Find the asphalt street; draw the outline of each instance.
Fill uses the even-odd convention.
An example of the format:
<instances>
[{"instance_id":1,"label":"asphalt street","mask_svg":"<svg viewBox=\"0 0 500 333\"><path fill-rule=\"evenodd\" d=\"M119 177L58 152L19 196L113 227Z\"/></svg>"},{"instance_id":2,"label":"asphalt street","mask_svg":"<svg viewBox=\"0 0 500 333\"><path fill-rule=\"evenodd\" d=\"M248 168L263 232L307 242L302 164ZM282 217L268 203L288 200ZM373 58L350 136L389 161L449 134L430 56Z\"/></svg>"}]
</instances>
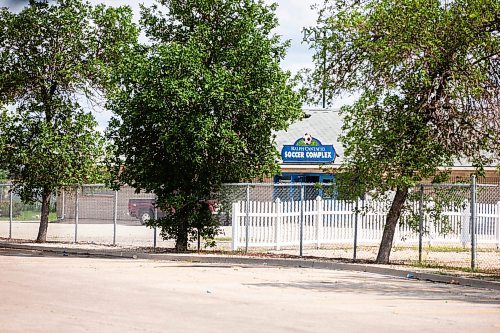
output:
<instances>
[{"instance_id":1,"label":"asphalt street","mask_svg":"<svg viewBox=\"0 0 500 333\"><path fill-rule=\"evenodd\" d=\"M61 254L49 255L34 251L0 250L0 332L250 332L500 332L500 296L497 291L413 280L359 272L296 268L210 264L145 260L92 258Z\"/></svg>"}]
</instances>

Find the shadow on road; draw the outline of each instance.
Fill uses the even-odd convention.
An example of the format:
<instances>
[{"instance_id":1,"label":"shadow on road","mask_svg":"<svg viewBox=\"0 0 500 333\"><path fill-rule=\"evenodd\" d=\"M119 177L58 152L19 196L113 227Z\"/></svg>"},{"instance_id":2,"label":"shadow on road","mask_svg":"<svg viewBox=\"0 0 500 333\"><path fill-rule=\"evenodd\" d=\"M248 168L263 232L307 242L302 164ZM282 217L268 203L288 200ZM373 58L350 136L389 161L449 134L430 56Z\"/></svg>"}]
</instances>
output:
<instances>
[{"instance_id":1,"label":"shadow on road","mask_svg":"<svg viewBox=\"0 0 500 333\"><path fill-rule=\"evenodd\" d=\"M246 284L249 286L267 288L278 288L282 289L293 288L318 291L319 292L344 293L372 294L388 297L394 296L394 300L404 298L413 299L443 301L459 301L472 303L491 304L496 304L500 305L500 295L495 291L483 289L476 289L464 286L444 284L426 281L412 280L401 278L381 276L373 277L360 273L360 275L342 275L341 279L322 281L299 281L287 283L258 283Z\"/></svg>"}]
</instances>

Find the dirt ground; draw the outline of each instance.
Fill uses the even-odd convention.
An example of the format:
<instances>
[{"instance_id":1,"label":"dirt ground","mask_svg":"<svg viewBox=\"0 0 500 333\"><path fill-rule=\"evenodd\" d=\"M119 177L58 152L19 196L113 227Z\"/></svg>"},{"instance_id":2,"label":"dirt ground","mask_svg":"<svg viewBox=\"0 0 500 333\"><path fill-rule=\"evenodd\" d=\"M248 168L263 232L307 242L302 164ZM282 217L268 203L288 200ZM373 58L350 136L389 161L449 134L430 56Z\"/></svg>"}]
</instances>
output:
<instances>
[{"instance_id":1,"label":"dirt ground","mask_svg":"<svg viewBox=\"0 0 500 333\"><path fill-rule=\"evenodd\" d=\"M280 332L500 332L500 295L489 290L411 280L357 272L254 266L200 264L145 260L87 258L59 255L47 256L32 251L0 250L0 332Z\"/></svg>"}]
</instances>

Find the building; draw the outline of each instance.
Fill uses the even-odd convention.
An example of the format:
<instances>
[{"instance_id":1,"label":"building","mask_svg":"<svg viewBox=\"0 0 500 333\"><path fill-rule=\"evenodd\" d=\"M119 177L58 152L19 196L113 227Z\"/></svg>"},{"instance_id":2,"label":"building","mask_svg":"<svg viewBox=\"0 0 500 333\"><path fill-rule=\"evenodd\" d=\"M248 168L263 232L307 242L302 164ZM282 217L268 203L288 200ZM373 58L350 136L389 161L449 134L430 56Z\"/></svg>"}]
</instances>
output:
<instances>
[{"instance_id":1,"label":"building","mask_svg":"<svg viewBox=\"0 0 500 333\"><path fill-rule=\"evenodd\" d=\"M306 117L290 126L287 131L280 131L276 133L277 148L281 152L282 158L280 162L281 174L274 176L273 181L277 183L297 182L316 183L330 183L334 178L335 170L342 165L344 153L343 148L338 139L342 131L342 120L339 114L339 110L317 109L304 110ZM457 161L451 169L450 181L467 180L475 170L471 163ZM500 175L496 166L487 166L485 170L485 176L478 181L483 183L500 184ZM334 156L329 155L333 152Z\"/></svg>"}]
</instances>

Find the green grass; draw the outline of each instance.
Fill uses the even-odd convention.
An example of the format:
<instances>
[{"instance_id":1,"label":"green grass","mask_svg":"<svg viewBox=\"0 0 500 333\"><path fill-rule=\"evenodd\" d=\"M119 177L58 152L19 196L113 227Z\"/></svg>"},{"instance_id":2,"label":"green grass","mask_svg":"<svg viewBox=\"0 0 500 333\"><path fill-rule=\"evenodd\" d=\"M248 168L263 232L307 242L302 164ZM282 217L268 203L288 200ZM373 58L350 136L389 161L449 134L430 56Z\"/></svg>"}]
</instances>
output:
<instances>
[{"instance_id":1,"label":"green grass","mask_svg":"<svg viewBox=\"0 0 500 333\"><path fill-rule=\"evenodd\" d=\"M477 268L473 270L469 267L453 266L449 266L441 264L424 262L421 263L417 262L411 262L408 266L419 268L426 268L443 270L448 271L457 271L469 273L481 273L488 274L488 278L496 280L500 280L500 274L499 276L500 271L497 269L493 269ZM476 276L479 277L481 276Z\"/></svg>"},{"instance_id":2,"label":"green grass","mask_svg":"<svg viewBox=\"0 0 500 333\"><path fill-rule=\"evenodd\" d=\"M467 272L473 272L471 268L470 267L454 266L449 266L441 264L424 262L421 263L417 262L412 262L408 264L410 265L409 266L420 268L424 268L439 269L453 270Z\"/></svg>"},{"instance_id":3,"label":"green grass","mask_svg":"<svg viewBox=\"0 0 500 333\"><path fill-rule=\"evenodd\" d=\"M456 253L469 252L472 250L467 247L453 246L423 246L422 251L427 253L428 252L439 252L452 253L450 252ZM398 246L393 247L393 251L398 251L411 250L418 251L418 246L404 247ZM478 248L477 251L480 252L500 252L500 249L492 248Z\"/></svg>"},{"instance_id":4,"label":"green grass","mask_svg":"<svg viewBox=\"0 0 500 333\"><path fill-rule=\"evenodd\" d=\"M231 241L232 239L232 237L222 236L220 237L215 237L215 239L213 240L218 241Z\"/></svg>"},{"instance_id":5,"label":"green grass","mask_svg":"<svg viewBox=\"0 0 500 333\"><path fill-rule=\"evenodd\" d=\"M20 215L13 217L13 221L39 221L40 219L40 212L38 211L22 211ZM57 220L57 216L56 212L52 212L50 213L49 214L49 222L52 222ZM9 216L1 216L0 219L2 221L9 221Z\"/></svg>"}]
</instances>

